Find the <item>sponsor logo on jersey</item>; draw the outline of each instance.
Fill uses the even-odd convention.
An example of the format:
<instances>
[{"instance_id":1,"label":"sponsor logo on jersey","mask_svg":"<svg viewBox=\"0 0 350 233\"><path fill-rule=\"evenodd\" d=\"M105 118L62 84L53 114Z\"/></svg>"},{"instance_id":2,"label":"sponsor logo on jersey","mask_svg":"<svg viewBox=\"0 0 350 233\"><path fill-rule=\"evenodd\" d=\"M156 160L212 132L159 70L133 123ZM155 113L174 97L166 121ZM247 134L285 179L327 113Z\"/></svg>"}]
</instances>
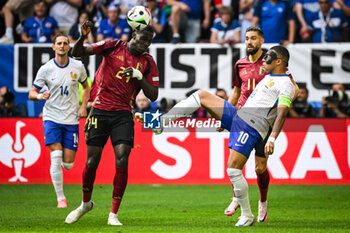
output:
<instances>
[{"instance_id":1,"label":"sponsor logo on jersey","mask_svg":"<svg viewBox=\"0 0 350 233\"><path fill-rule=\"evenodd\" d=\"M117 58L123 62L124 60L124 56L117 56Z\"/></svg>"}]
</instances>

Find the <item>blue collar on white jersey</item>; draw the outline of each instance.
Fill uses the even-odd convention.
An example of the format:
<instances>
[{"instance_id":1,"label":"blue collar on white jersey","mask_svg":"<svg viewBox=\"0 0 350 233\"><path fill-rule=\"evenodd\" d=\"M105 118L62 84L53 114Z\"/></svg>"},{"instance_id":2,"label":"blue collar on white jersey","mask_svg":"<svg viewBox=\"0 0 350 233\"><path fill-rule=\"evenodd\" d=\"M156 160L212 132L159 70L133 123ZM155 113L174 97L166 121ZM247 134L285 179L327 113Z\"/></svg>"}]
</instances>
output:
<instances>
[{"instance_id":1,"label":"blue collar on white jersey","mask_svg":"<svg viewBox=\"0 0 350 233\"><path fill-rule=\"evenodd\" d=\"M53 58L53 60L56 66L60 68L64 68L68 66L69 64L69 62L70 60L68 56L68 61L66 65L62 66L59 65L55 60L55 58Z\"/></svg>"}]
</instances>

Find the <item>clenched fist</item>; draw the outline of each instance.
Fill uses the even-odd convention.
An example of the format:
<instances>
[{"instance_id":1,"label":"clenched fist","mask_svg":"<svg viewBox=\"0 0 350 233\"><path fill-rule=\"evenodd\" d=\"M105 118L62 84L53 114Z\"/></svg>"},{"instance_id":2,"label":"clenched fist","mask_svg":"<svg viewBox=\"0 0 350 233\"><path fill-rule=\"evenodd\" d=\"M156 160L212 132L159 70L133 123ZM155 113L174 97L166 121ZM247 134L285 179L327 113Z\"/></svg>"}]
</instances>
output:
<instances>
[{"instance_id":1,"label":"clenched fist","mask_svg":"<svg viewBox=\"0 0 350 233\"><path fill-rule=\"evenodd\" d=\"M81 29L82 36L86 36L90 33L92 28L93 28L93 24L92 22L87 20L88 21L86 21L82 24Z\"/></svg>"}]
</instances>

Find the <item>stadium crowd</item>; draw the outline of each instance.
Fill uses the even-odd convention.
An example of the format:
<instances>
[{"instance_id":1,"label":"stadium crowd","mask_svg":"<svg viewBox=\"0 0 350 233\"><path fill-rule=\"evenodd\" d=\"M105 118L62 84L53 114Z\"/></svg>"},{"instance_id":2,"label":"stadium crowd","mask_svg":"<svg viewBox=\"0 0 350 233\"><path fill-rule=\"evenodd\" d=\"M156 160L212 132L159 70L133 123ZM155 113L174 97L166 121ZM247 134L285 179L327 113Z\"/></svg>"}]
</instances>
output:
<instances>
[{"instance_id":1,"label":"stadium crowd","mask_svg":"<svg viewBox=\"0 0 350 233\"><path fill-rule=\"evenodd\" d=\"M1 12L0 23L0 44L10 44L23 42L44 43L50 43L54 35L61 32L69 35L73 44L80 33L80 24L87 19L93 21L95 29L93 34L85 41L90 43L109 38L117 38L127 42L132 33L126 22L126 14L133 6L143 5L149 8L153 16L152 24L155 30L155 35L153 43L206 42L223 44L227 43L231 44L244 42L244 31L250 26L260 26L265 33L265 43L279 43L285 45L302 42L335 42L350 41L350 28L349 24L350 14L350 0L242 0L238 1L230 0L130 0L7 0L0 3Z\"/></svg>"}]
</instances>

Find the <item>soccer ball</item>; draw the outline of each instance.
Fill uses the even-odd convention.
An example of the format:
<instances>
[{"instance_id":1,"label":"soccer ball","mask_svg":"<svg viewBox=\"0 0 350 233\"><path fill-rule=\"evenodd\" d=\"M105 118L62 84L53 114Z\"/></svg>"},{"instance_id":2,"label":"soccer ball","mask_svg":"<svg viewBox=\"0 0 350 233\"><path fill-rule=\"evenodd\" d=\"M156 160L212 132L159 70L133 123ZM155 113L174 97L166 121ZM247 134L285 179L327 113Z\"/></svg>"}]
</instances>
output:
<instances>
[{"instance_id":1,"label":"soccer ball","mask_svg":"<svg viewBox=\"0 0 350 233\"><path fill-rule=\"evenodd\" d=\"M151 19L152 18L151 15L150 11L146 8L142 6L134 6L127 14L127 21L131 28L132 28L137 31L140 30L141 30L150 25Z\"/></svg>"}]
</instances>

